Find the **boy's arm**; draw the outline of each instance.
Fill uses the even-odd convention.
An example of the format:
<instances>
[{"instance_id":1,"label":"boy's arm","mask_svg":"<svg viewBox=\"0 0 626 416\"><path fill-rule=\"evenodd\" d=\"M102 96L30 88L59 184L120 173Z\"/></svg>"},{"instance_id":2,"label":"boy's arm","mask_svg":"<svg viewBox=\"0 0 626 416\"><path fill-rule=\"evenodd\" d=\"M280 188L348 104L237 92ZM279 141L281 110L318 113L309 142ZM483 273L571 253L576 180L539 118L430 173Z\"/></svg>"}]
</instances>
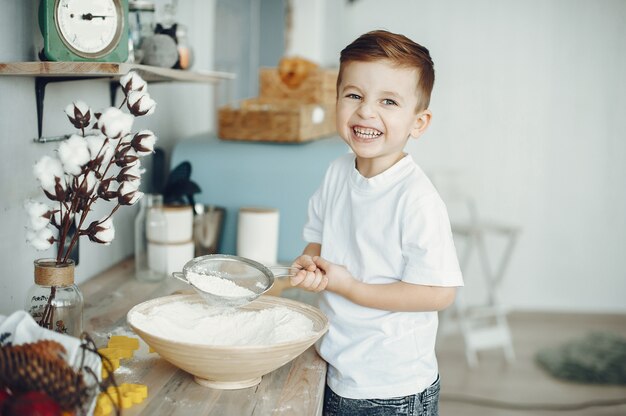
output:
<instances>
[{"instance_id":1,"label":"boy's arm","mask_svg":"<svg viewBox=\"0 0 626 416\"><path fill-rule=\"evenodd\" d=\"M354 303L367 307L390 311L418 312L429 311L439 311L444 309L451 305L455 299L456 287L451 287L429 286L400 282L385 284L368 284L354 280L349 290L342 292L336 292ZM329 283L327 290L332 290Z\"/></svg>"},{"instance_id":2,"label":"boy's arm","mask_svg":"<svg viewBox=\"0 0 626 416\"><path fill-rule=\"evenodd\" d=\"M421 311L437 311L442 310L451 305L455 299L456 287L448 287L430 286L399 282L387 284L369 284L358 281L344 267L331 263L317 256L314 260L318 267L323 270L328 282L325 289L338 294L353 302L362 306L384 310L416 312Z\"/></svg>"},{"instance_id":3,"label":"boy's arm","mask_svg":"<svg viewBox=\"0 0 626 416\"><path fill-rule=\"evenodd\" d=\"M302 255L308 255L312 257L319 256L321 255L321 244L317 243L309 243L305 248L303 251Z\"/></svg>"}]
</instances>

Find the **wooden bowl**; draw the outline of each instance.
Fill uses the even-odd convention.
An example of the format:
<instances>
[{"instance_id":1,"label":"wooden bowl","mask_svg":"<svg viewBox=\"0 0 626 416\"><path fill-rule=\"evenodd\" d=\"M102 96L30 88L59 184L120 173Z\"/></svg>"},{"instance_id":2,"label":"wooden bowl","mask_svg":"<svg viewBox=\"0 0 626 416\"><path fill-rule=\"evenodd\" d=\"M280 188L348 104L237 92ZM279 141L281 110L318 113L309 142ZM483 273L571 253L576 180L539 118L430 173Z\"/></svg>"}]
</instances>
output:
<instances>
[{"instance_id":1,"label":"wooden bowl","mask_svg":"<svg viewBox=\"0 0 626 416\"><path fill-rule=\"evenodd\" d=\"M328 330L328 321L325 315L316 308L300 302L288 299L264 295L240 309L255 311L275 307L285 307L304 315L313 321L314 334L308 337L269 346L215 346L182 342L153 335L142 330L132 323L132 315L136 312L144 313L159 306L174 302L204 303L200 295L182 295L178 294L154 299L137 305L128 312L127 321L132 330L163 358L177 367L193 375L196 382L204 386L220 389L239 389L253 386L260 383L262 376L269 373L294 359L316 342Z\"/></svg>"}]
</instances>

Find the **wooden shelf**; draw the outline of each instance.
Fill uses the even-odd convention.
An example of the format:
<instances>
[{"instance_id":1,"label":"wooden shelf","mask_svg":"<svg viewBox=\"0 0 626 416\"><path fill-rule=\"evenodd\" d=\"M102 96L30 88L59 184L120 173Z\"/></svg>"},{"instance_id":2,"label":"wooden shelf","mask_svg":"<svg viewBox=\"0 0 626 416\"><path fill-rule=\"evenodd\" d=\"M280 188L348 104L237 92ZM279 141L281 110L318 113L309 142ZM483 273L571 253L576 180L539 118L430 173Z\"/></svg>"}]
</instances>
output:
<instances>
[{"instance_id":1,"label":"wooden shelf","mask_svg":"<svg viewBox=\"0 0 626 416\"><path fill-rule=\"evenodd\" d=\"M193 71L170 69L137 64L117 63L82 62L9 62L0 64L0 75L58 78L107 78L118 79L129 72L135 70L146 82L188 82L209 83L213 84L223 80L235 79L235 75L231 73L199 70Z\"/></svg>"},{"instance_id":2,"label":"wooden shelf","mask_svg":"<svg viewBox=\"0 0 626 416\"><path fill-rule=\"evenodd\" d=\"M115 104L115 98L119 85L118 80L131 71L135 71L147 82L180 82L201 83L215 85L222 81L234 80L236 75L232 73L198 70L193 71L164 68L136 64L99 62L40 62L10 62L0 63L0 76L10 76L31 77L35 79L35 85L38 127L38 136L34 141L39 142L55 141L64 139L68 136L42 137L43 123L43 107L46 85L53 82L62 82L91 79L108 79L110 86L111 105Z\"/></svg>"}]
</instances>

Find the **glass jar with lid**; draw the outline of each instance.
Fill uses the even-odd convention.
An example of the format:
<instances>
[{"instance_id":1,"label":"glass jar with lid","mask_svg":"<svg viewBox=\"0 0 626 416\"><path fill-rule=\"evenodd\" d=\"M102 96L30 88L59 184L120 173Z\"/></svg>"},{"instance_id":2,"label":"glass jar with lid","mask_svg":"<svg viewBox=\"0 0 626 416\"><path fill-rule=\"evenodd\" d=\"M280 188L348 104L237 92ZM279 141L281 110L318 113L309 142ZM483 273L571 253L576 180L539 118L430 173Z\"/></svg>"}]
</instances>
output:
<instances>
[{"instance_id":1,"label":"glass jar with lid","mask_svg":"<svg viewBox=\"0 0 626 416\"><path fill-rule=\"evenodd\" d=\"M142 49L142 44L145 39L150 37L154 34L155 22L155 5L153 1L147 0L129 0L129 29L130 27L129 37L132 42L133 54L135 63L142 63L145 53Z\"/></svg>"},{"instance_id":2,"label":"glass jar with lid","mask_svg":"<svg viewBox=\"0 0 626 416\"><path fill-rule=\"evenodd\" d=\"M166 228L166 218L163 209L163 196L159 194L145 194L140 201L141 204L140 209L135 219L135 274L137 279L143 281L149 281L153 282L162 280L166 277L165 273L154 266L156 260L150 258L150 253L148 249L148 240L150 233L164 233Z\"/></svg>"}]
</instances>

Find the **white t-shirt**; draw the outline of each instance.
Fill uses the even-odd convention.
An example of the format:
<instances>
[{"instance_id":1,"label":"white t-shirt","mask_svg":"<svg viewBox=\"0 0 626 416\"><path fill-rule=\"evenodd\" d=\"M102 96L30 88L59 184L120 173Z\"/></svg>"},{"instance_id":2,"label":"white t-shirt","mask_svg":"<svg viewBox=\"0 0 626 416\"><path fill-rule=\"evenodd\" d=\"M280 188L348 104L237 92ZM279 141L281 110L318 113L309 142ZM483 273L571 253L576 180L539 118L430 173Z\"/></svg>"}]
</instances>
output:
<instances>
[{"instance_id":1,"label":"white t-shirt","mask_svg":"<svg viewBox=\"0 0 626 416\"><path fill-rule=\"evenodd\" d=\"M345 266L356 279L371 284L384 284L398 281L431 286L462 286L463 282L445 206L433 185L409 154L382 173L372 178L364 178L355 167L355 154L347 153L330 164L322 184L309 201L308 219L303 232L305 241L322 244L321 256L331 262ZM330 388L340 396L356 399L381 399L420 393L437 379L438 371L434 348L438 323L437 312L393 312L359 306L336 294L325 291L320 296L320 308L330 320L329 332L317 343L318 352L329 364L327 381Z\"/></svg>"}]
</instances>

